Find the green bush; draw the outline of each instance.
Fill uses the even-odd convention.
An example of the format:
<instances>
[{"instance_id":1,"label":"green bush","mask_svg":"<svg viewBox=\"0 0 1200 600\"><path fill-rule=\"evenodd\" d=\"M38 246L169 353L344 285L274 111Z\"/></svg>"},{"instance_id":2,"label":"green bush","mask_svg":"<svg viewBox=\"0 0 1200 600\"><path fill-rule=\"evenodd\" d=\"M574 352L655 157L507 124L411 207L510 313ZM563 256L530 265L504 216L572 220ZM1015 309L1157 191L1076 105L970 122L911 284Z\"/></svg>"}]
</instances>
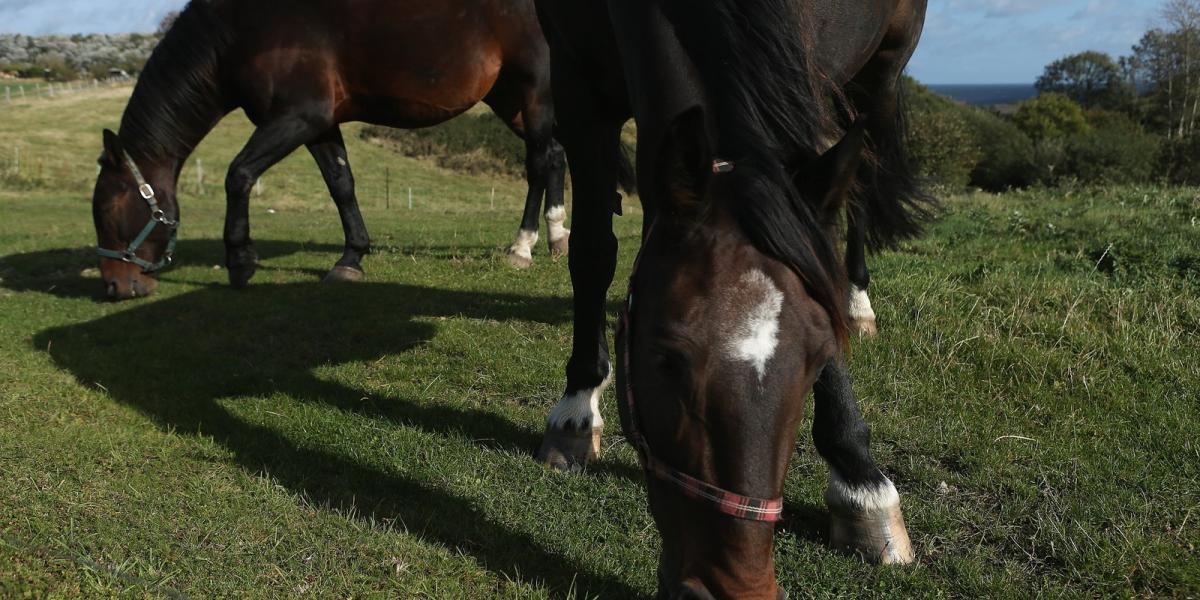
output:
<instances>
[{"instance_id":1,"label":"green bush","mask_svg":"<svg viewBox=\"0 0 1200 600\"><path fill-rule=\"evenodd\" d=\"M910 150L911 156L921 176L937 184L959 189L966 187L970 181L972 173L981 158L981 151L965 119L955 112L940 112L917 110L910 113Z\"/></svg>"},{"instance_id":2,"label":"green bush","mask_svg":"<svg viewBox=\"0 0 1200 600\"><path fill-rule=\"evenodd\" d=\"M909 78L905 78L905 92L909 110L910 128L910 150L923 174L935 180L958 185L970 184L992 191L1026 187L1038 181L1034 162L1035 151L1032 140L1011 122L988 110L960 103L938 95Z\"/></svg>"},{"instance_id":3,"label":"green bush","mask_svg":"<svg viewBox=\"0 0 1200 600\"><path fill-rule=\"evenodd\" d=\"M1088 116L1090 127L1088 132L1069 137L1065 145L1065 163L1063 167L1064 174L1084 183L1118 184L1147 182L1153 178L1157 172L1160 141L1156 136L1146 133L1142 127L1123 114L1106 111L1092 111Z\"/></svg>"},{"instance_id":4,"label":"green bush","mask_svg":"<svg viewBox=\"0 0 1200 600\"><path fill-rule=\"evenodd\" d=\"M981 158L971 174L970 183L983 189L996 192L1031 186L1037 182L1037 170L1034 163L1035 149L1032 140L1013 123L979 107L965 107L966 121L981 150Z\"/></svg>"},{"instance_id":5,"label":"green bush","mask_svg":"<svg viewBox=\"0 0 1200 600\"><path fill-rule=\"evenodd\" d=\"M904 81L908 126L908 141L910 154L920 175L931 182L953 188L963 188L970 182L971 174L981 159L981 147L965 117L965 108L946 98L938 95L906 76Z\"/></svg>"},{"instance_id":6,"label":"green bush","mask_svg":"<svg viewBox=\"0 0 1200 600\"><path fill-rule=\"evenodd\" d=\"M401 154L412 157L433 157L441 167L472 173L497 173L523 177L525 150L523 140L517 136L495 116L489 113L477 113L471 112L434 127L411 130L404 130L375 126L364 127L361 132L362 138L382 140L393 146Z\"/></svg>"},{"instance_id":7,"label":"green bush","mask_svg":"<svg viewBox=\"0 0 1200 600\"><path fill-rule=\"evenodd\" d=\"M1158 164L1159 172L1171 182L1186 185L1200 185L1200 133L1184 138L1176 138L1162 141Z\"/></svg>"},{"instance_id":8,"label":"green bush","mask_svg":"<svg viewBox=\"0 0 1200 600\"><path fill-rule=\"evenodd\" d=\"M1014 124L1036 142L1084 134L1090 129L1082 107L1066 96L1058 93L1041 94L1036 98L1020 103L1013 119Z\"/></svg>"}]
</instances>

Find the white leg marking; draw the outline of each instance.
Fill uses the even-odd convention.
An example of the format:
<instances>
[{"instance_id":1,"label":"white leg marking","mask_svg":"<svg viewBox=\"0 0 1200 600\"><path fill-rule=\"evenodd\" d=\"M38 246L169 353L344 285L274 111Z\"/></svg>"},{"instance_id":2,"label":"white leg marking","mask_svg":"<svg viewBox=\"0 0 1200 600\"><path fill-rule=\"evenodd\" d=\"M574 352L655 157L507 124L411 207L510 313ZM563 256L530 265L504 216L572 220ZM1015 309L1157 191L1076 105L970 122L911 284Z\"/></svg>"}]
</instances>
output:
<instances>
[{"instance_id":1,"label":"white leg marking","mask_svg":"<svg viewBox=\"0 0 1200 600\"><path fill-rule=\"evenodd\" d=\"M873 513L890 509L899 506L899 495L892 482L885 477L883 483L869 486L853 486L846 482L836 470L831 469L830 483L825 493L825 499L828 505L847 508L857 513Z\"/></svg>"},{"instance_id":2,"label":"white leg marking","mask_svg":"<svg viewBox=\"0 0 1200 600\"><path fill-rule=\"evenodd\" d=\"M548 418L548 426L552 429L561 430L569 422L577 428L586 420L589 424L589 429L595 429L603 426L604 422L599 410L600 402L604 389L610 384L612 377L610 369L610 375L598 387L582 389L572 393L565 394L551 411Z\"/></svg>"},{"instance_id":3,"label":"white leg marking","mask_svg":"<svg viewBox=\"0 0 1200 600\"><path fill-rule=\"evenodd\" d=\"M874 321L876 317L872 307L870 299L866 291L852 284L851 286L848 312L851 319L858 321Z\"/></svg>"},{"instance_id":4,"label":"white leg marking","mask_svg":"<svg viewBox=\"0 0 1200 600\"><path fill-rule=\"evenodd\" d=\"M760 380L764 377L767 364L773 355L778 343L777 336L779 327L778 320L782 308L783 294L766 274L756 269L749 272L742 277L742 292L753 299L754 305L738 307L743 311L743 319L729 332L726 350L731 359L748 362L755 368Z\"/></svg>"},{"instance_id":5,"label":"white leg marking","mask_svg":"<svg viewBox=\"0 0 1200 600\"><path fill-rule=\"evenodd\" d=\"M564 206L555 206L547 210L545 217L547 223L549 234L549 238L552 243L560 240L569 235L570 230L565 228L564 225L566 218L566 212Z\"/></svg>"},{"instance_id":6,"label":"white leg marking","mask_svg":"<svg viewBox=\"0 0 1200 600\"><path fill-rule=\"evenodd\" d=\"M539 238L538 232L521 229L518 233L517 240L509 247L509 253L528 259L532 260L532 250L536 245Z\"/></svg>"}]
</instances>

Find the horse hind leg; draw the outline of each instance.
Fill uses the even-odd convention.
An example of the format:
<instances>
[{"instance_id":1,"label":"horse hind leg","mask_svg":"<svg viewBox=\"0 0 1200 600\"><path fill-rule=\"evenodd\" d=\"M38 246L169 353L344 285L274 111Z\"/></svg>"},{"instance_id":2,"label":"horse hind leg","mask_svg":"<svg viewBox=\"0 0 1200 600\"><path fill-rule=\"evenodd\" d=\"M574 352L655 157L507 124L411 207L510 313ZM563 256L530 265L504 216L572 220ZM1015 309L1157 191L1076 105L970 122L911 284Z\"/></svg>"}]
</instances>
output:
<instances>
[{"instance_id":1,"label":"horse hind leg","mask_svg":"<svg viewBox=\"0 0 1200 600\"><path fill-rule=\"evenodd\" d=\"M866 263L864 225L860 220L866 218L859 210L849 220L847 231L846 266L850 283L848 305L851 332L868 338L877 335L876 317L867 291L870 281L869 271Z\"/></svg>"},{"instance_id":2,"label":"horse hind leg","mask_svg":"<svg viewBox=\"0 0 1200 600\"><path fill-rule=\"evenodd\" d=\"M345 237L344 254L323 279L325 283L362 281L366 276L361 264L362 258L370 252L370 240L356 198L354 180L340 129L335 126L316 140L308 144L308 149L319 166L332 198L337 206Z\"/></svg>"},{"instance_id":3,"label":"horse hind leg","mask_svg":"<svg viewBox=\"0 0 1200 600\"><path fill-rule=\"evenodd\" d=\"M533 251L539 240L538 223L539 211L545 198L545 216L549 236L548 240L552 256L566 255L570 230L565 228L566 213L563 198L566 170L564 150L554 138L554 113L549 86L545 78L519 71L503 74L493 92L486 100L496 113L512 131L525 141L525 166L528 189L521 223L516 239L507 251L507 262L518 268L527 268L533 263Z\"/></svg>"},{"instance_id":4,"label":"horse hind leg","mask_svg":"<svg viewBox=\"0 0 1200 600\"><path fill-rule=\"evenodd\" d=\"M566 169L565 152L556 140L550 138L544 164L546 185L545 202L545 217L549 238L550 249L552 257L559 257L567 255L569 251L570 230L565 227L566 213L564 196Z\"/></svg>"},{"instance_id":5,"label":"horse hind leg","mask_svg":"<svg viewBox=\"0 0 1200 600\"><path fill-rule=\"evenodd\" d=\"M533 265L533 251L540 237L538 229L538 211L542 203L542 192L540 188L535 186L531 178L521 223L515 240L509 247L506 254L506 259L509 264L519 269L524 269Z\"/></svg>"},{"instance_id":6,"label":"horse hind leg","mask_svg":"<svg viewBox=\"0 0 1200 600\"><path fill-rule=\"evenodd\" d=\"M824 496L831 515L830 543L833 548L858 555L868 562L879 564L905 564L914 561L914 554L901 511L899 495L893 483L881 472L869 453L869 429L863 420L854 396L848 372L843 363L836 359L824 368L814 387L814 413L813 434L815 446L830 467L830 482Z\"/></svg>"}]
</instances>

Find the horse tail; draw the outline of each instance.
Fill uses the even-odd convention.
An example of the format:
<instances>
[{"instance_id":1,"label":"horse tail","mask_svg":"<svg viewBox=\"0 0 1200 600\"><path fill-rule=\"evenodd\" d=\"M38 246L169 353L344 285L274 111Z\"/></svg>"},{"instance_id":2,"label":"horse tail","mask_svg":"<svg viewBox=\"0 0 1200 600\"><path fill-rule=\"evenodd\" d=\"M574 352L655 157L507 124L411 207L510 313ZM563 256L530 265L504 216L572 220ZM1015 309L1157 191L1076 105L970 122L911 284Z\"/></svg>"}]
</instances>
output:
<instances>
[{"instance_id":1,"label":"horse tail","mask_svg":"<svg viewBox=\"0 0 1200 600\"><path fill-rule=\"evenodd\" d=\"M866 235L868 247L875 250L895 247L900 241L918 236L927 222L931 220L938 206L938 200L926 190L908 153L907 116L903 84L898 82L895 88L894 114L880 119L868 113L868 159L863 161L858 174L856 188L852 197L850 218L858 219Z\"/></svg>"},{"instance_id":2,"label":"horse tail","mask_svg":"<svg viewBox=\"0 0 1200 600\"><path fill-rule=\"evenodd\" d=\"M628 195L632 195L637 194L637 177L636 168L631 157L632 152L632 148L623 142L618 147L617 169L618 167L618 183L621 189Z\"/></svg>"}]
</instances>

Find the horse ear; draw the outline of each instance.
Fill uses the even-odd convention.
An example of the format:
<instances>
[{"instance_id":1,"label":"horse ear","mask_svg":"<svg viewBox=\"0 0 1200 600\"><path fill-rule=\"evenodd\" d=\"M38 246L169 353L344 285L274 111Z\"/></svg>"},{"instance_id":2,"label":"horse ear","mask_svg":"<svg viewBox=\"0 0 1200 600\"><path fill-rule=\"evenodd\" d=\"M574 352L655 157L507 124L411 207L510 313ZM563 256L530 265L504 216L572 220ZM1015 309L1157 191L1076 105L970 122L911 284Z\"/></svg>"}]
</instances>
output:
<instances>
[{"instance_id":1,"label":"horse ear","mask_svg":"<svg viewBox=\"0 0 1200 600\"><path fill-rule=\"evenodd\" d=\"M101 158L113 166L122 165L124 151L118 135L109 129L104 129L103 134L103 139L104 153Z\"/></svg>"},{"instance_id":2,"label":"horse ear","mask_svg":"<svg viewBox=\"0 0 1200 600\"><path fill-rule=\"evenodd\" d=\"M819 198L822 210L828 215L842 209L864 155L866 144L866 117L860 116L850 128L840 141L822 155L801 168L797 176L797 185L812 198Z\"/></svg>"},{"instance_id":3,"label":"horse ear","mask_svg":"<svg viewBox=\"0 0 1200 600\"><path fill-rule=\"evenodd\" d=\"M703 196L712 176L712 158L703 108L696 106L685 111L676 117L669 126L660 146L657 164L663 203L672 208L682 208L697 201Z\"/></svg>"}]
</instances>

